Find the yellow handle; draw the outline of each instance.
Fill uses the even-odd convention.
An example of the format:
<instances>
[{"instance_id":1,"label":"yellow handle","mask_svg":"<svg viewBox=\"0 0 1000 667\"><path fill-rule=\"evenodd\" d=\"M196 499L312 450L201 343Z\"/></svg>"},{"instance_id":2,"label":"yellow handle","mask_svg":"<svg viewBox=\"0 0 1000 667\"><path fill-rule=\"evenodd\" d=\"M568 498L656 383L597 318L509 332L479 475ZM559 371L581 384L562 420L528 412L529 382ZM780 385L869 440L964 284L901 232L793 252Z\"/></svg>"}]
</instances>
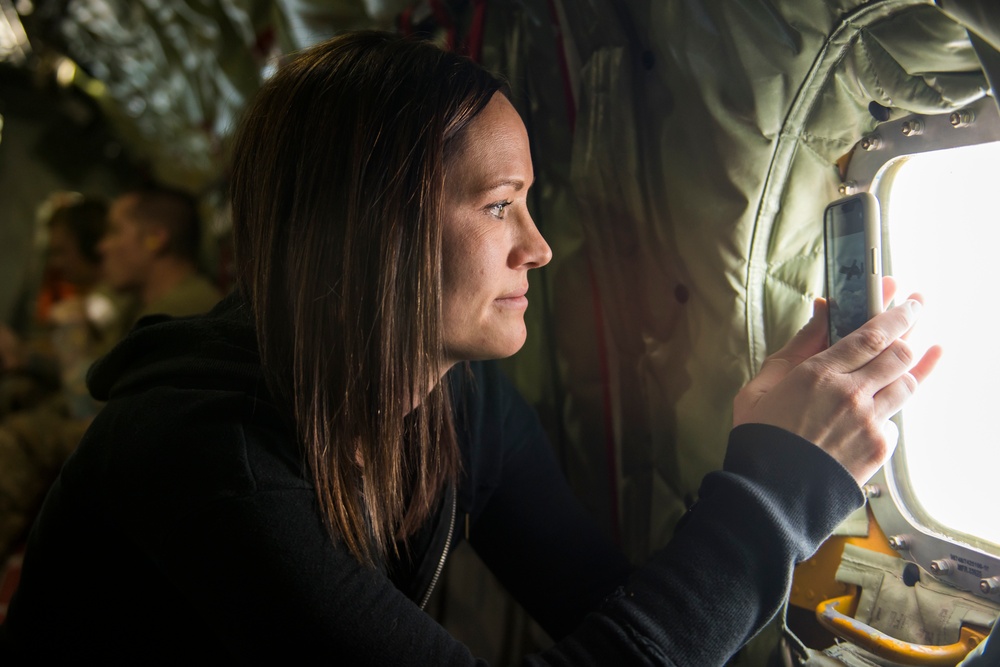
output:
<instances>
[{"instance_id":1,"label":"yellow handle","mask_svg":"<svg viewBox=\"0 0 1000 667\"><path fill-rule=\"evenodd\" d=\"M839 605L846 610L854 600L854 596L848 595L827 600L819 604L816 609L816 616L821 625L836 635L876 655L906 665L945 667L954 667L974 648L985 638L980 632L962 626L959 641L954 644L939 646L923 645L900 641L836 610Z\"/></svg>"}]
</instances>

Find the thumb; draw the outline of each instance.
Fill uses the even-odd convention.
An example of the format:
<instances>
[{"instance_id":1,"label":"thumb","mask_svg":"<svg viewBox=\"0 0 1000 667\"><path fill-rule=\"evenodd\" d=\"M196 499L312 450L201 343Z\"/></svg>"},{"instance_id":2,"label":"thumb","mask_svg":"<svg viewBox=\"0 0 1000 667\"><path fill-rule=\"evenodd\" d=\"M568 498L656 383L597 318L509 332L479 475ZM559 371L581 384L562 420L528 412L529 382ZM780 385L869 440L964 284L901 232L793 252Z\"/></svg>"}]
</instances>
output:
<instances>
[{"instance_id":1,"label":"thumb","mask_svg":"<svg viewBox=\"0 0 1000 667\"><path fill-rule=\"evenodd\" d=\"M828 307L825 299L816 298L812 317L781 349L766 359L755 380L761 380L761 384L769 387L775 384L802 362L824 350L828 345L827 327L828 317Z\"/></svg>"},{"instance_id":2,"label":"thumb","mask_svg":"<svg viewBox=\"0 0 1000 667\"><path fill-rule=\"evenodd\" d=\"M828 305L825 299L818 298L813 301L813 316L803 327L775 356L782 356L795 365L825 350L828 346Z\"/></svg>"},{"instance_id":3,"label":"thumb","mask_svg":"<svg viewBox=\"0 0 1000 667\"><path fill-rule=\"evenodd\" d=\"M813 317L783 348L766 359L757 375L738 393L734 401L734 425L754 421L753 410L760 400L779 384L802 362L825 349L827 345L827 305L824 299L815 299Z\"/></svg>"}]
</instances>

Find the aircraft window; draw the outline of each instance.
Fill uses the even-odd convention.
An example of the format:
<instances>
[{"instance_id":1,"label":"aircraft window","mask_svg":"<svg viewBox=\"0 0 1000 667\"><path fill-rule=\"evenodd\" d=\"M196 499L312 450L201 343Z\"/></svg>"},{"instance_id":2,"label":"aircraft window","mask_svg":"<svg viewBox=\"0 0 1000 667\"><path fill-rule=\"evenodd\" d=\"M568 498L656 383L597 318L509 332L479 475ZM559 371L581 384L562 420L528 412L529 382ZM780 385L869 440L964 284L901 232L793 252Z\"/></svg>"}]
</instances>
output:
<instances>
[{"instance_id":1,"label":"aircraft window","mask_svg":"<svg viewBox=\"0 0 1000 667\"><path fill-rule=\"evenodd\" d=\"M996 512L994 477L1000 469L1000 447L996 446L998 426L994 422L1000 400L1000 360L992 343L997 319L994 294L996 253L1000 245L1000 209L997 205L997 167L1000 163L1000 141L929 152L898 159L886 166L877 189L884 211L892 274L898 280L900 297L918 289L924 295L929 310L909 339L918 353L934 342L944 346L945 355L935 372L908 405L902 416L902 436L896 469L905 476L910 492L904 500L918 523L945 534L963 533L975 545L996 553L1000 547L1000 525Z\"/></svg>"}]
</instances>

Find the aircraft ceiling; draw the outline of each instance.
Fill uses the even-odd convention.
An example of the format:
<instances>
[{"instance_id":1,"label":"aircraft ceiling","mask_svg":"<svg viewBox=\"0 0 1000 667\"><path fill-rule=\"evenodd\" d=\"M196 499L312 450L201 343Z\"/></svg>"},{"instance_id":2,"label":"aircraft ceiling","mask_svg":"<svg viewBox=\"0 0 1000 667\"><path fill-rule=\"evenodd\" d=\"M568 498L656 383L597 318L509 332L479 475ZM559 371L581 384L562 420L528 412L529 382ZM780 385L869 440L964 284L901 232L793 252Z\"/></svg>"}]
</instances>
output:
<instances>
[{"instance_id":1,"label":"aircraft ceiling","mask_svg":"<svg viewBox=\"0 0 1000 667\"><path fill-rule=\"evenodd\" d=\"M131 154L164 181L202 191L220 176L224 161L224 144L241 107L283 56L343 29L387 26L405 3L391 0L0 0L0 63L33 71L37 83L54 78L63 87L74 85L95 100Z\"/></svg>"},{"instance_id":2,"label":"aircraft ceiling","mask_svg":"<svg viewBox=\"0 0 1000 667\"><path fill-rule=\"evenodd\" d=\"M0 0L0 64L31 71L37 86L54 79L64 88L74 87L94 100L125 148L129 158L161 180L203 193L219 180L225 165L225 141L246 99L286 55L346 28L391 27L403 11L418 26L425 19L447 24L447 6L462 7L470 0L205 0ZM990 26L981 2L948 1L939 3L981 25Z\"/></svg>"}]
</instances>

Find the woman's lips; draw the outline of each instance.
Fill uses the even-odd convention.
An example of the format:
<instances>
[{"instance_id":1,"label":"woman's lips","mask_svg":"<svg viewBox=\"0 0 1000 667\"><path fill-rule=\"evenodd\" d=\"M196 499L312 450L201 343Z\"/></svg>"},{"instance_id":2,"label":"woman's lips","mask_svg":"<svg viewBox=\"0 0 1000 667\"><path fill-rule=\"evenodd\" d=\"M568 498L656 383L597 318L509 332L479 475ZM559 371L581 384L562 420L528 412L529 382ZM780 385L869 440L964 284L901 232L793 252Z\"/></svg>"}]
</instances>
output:
<instances>
[{"instance_id":1,"label":"woman's lips","mask_svg":"<svg viewBox=\"0 0 1000 667\"><path fill-rule=\"evenodd\" d=\"M525 287L512 291L494 300L499 306L504 308L521 309L527 308L528 300L526 296L527 290L527 285Z\"/></svg>"}]
</instances>

